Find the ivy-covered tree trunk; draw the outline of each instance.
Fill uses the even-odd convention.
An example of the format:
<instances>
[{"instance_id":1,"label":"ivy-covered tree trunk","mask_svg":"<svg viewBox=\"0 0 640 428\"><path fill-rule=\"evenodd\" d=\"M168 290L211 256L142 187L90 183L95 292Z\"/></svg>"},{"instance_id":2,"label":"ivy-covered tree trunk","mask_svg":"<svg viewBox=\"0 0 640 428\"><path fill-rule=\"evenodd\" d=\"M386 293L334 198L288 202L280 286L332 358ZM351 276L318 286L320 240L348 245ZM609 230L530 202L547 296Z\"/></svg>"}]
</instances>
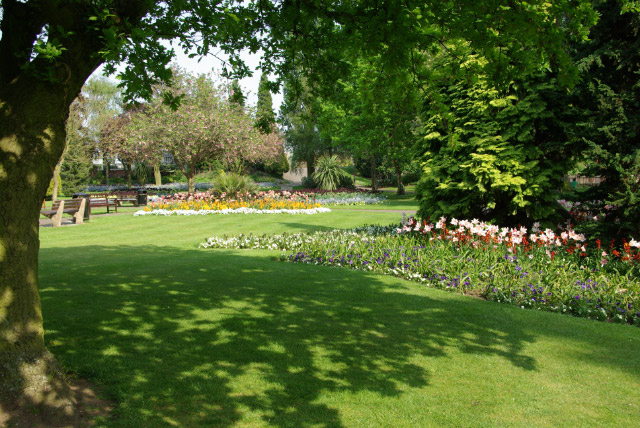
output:
<instances>
[{"instance_id":1,"label":"ivy-covered tree trunk","mask_svg":"<svg viewBox=\"0 0 640 428\"><path fill-rule=\"evenodd\" d=\"M123 163L123 167L125 171L127 185L127 189L131 189L132 185L132 165L129 163L121 162Z\"/></svg>"},{"instance_id":2,"label":"ivy-covered tree trunk","mask_svg":"<svg viewBox=\"0 0 640 428\"><path fill-rule=\"evenodd\" d=\"M155 163L153 166L154 175L155 183L156 186L161 186L162 184L161 173L160 169L160 165L159 163Z\"/></svg>"}]
</instances>

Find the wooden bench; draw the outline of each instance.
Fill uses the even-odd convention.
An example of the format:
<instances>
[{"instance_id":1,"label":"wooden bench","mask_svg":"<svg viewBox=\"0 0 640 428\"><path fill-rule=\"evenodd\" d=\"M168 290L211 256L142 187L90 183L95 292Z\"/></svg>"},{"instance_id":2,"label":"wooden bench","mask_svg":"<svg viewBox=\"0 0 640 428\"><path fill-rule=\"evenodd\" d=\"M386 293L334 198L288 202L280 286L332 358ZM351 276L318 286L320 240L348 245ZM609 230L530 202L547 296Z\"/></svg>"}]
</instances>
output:
<instances>
[{"instance_id":1,"label":"wooden bench","mask_svg":"<svg viewBox=\"0 0 640 428\"><path fill-rule=\"evenodd\" d=\"M89 210L89 214L92 207L106 207L109 214L109 208L112 206L117 214L118 199L113 197L110 198L108 194L90 194L89 197L90 203Z\"/></svg>"},{"instance_id":2,"label":"wooden bench","mask_svg":"<svg viewBox=\"0 0 640 428\"><path fill-rule=\"evenodd\" d=\"M122 202L129 202L133 204L133 206L138 206L138 195L136 191L115 191L110 194L115 196L118 201L119 206L122 206Z\"/></svg>"},{"instance_id":3,"label":"wooden bench","mask_svg":"<svg viewBox=\"0 0 640 428\"><path fill-rule=\"evenodd\" d=\"M78 198L80 199L62 200L54 201L50 210L42 209L41 214L53 220L53 227L57 227L61 226L62 218L62 214L71 214L76 224L82 224L84 215L86 202L84 198Z\"/></svg>"}]
</instances>

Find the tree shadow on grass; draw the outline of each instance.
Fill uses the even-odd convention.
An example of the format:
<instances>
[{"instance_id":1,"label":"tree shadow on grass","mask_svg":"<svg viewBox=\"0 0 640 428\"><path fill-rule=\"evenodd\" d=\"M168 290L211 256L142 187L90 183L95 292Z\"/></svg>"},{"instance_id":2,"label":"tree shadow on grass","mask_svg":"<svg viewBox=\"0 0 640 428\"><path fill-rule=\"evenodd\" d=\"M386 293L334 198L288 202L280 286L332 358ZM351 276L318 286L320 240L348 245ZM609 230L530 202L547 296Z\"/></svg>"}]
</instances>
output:
<instances>
[{"instance_id":1,"label":"tree shadow on grass","mask_svg":"<svg viewBox=\"0 0 640 428\"><path fill-rule=\"evenodd\" d=\"M452 347L464 353L493 355L523 370L536 371L536 361L522 352L523 346L535 339L530 330L510 321L506 315L487 317L486 301L433 299L407 288L391 287L381 276L360 272L275 262L264 252L205 251L146 246L111 247L92 246L41 250L41 291L48 346L67 368L100 380L121 404L117 425L162 426L231 426L242 420L247 425L297 426L343 427L338 410L322 402L325 393L370 392L389 398L402 395L402 386L421 387L429 386L431 373L414 361L414 357L445 358Z\"/></svg>"}]
</instances>

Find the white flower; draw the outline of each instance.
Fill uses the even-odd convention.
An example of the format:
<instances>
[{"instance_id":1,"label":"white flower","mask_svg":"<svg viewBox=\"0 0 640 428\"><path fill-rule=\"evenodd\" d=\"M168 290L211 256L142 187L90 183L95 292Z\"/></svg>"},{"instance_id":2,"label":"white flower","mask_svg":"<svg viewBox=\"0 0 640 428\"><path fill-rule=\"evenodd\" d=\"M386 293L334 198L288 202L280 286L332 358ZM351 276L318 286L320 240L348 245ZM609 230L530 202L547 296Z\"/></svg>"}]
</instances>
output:
<instances>
[{"instance_id":1,"label":"white flower","mask_svg":"<svg viewBox=\"0 0 640 428\"><path fill-rule=\"evenodd\" d=\"M632 237L629 245L633 247L640 248L640 242L635 240Z\"/></svg>"}]
</instances>

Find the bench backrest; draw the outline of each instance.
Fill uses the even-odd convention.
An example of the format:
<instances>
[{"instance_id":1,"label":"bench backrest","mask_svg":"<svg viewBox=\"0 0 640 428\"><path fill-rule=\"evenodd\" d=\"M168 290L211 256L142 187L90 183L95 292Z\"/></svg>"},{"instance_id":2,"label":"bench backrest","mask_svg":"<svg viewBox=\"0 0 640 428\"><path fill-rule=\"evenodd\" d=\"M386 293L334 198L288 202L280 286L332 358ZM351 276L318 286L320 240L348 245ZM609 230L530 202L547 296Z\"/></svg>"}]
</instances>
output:
<instances>
[{"instance_id":1,"label":"bench backrest","mask_svg":"<svg viewBox=\"0 0 640 428\"><path fill-rule=\"evenodd\" d=\"M79 209L83 200L82 198L78 198L76 199L64 200L64 208L67 209ZM57 201L53 201L52 206L52 210L56 210L59 208L60 202L58 199Z\"/></svg>"},{"instance_id":2,"label":"bench backrest","mask_svg":"<svg viewBox=\"0 0 640 428\"><path fill-rule=\"evenodd\" d=\"M137 191L113 191L111 194L118 197L137 197Z\"/></svg>"}]
</instances>

